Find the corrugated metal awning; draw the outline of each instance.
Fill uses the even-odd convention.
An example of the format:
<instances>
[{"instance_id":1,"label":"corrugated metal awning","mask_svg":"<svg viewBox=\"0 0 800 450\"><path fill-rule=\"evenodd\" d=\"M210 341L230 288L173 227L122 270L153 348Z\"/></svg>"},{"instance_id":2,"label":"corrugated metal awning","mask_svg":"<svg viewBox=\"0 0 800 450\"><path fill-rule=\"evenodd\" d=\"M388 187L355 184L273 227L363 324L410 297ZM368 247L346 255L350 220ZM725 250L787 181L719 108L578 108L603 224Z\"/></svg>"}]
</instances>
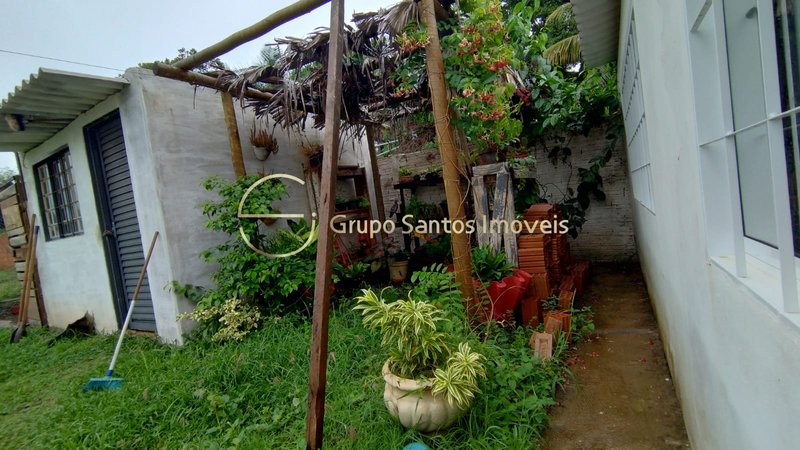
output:
<instances>
[{"instance_id":1,"label":"corrugated metal awning","mask_svg":"<svg viewBox=\"0 0 800 450\"><path fill-rule=\"evenodd\" d=\"M620 20L620 0L571 0L572 5L579 31L581 50L586 67L595 67L617 60Z\"/></svg>"},{"instance_id":2,"label":"corrugated metal awning","mask_svg":"<svg viewBox=\"0 0 800 450\"><path fill-rule=\"evenodd\" d=\"M0 151L26 151L36 147L65 127L77 117L107 98L123 89L128 83L125 79L96 76L42 68L37 74L32 74L29 80L24 80L0 105L0 117L11 115L22 119L25 126L24 131L13 131L4 119L0 124Z\"/></svg>"}]
</instances>

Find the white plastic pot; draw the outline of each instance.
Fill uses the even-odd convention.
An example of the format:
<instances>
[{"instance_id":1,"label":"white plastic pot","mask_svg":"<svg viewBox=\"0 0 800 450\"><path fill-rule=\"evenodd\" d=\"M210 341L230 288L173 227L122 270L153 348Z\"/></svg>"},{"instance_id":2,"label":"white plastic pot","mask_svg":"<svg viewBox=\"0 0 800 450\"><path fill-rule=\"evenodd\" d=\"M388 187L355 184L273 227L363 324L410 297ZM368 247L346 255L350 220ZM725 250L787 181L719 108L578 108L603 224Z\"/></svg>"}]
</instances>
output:
<instances>
[{"instance_id":1,"label":"white plastic pot","mask_svg":"<svg viewBox=\"0 0 800 450\"><path fill-rule=\"evenodd\" d=\"M459 408L455 403L451 405L444 396L431 394L431 383L427 381L420 381L403 378L391 373L388 360L383 367L383 376L385 381L384 402L390 414L399 420L404 427L413 429L425 433L446 429L462 416L469 407Z\"/></svg>"}]
</instances>

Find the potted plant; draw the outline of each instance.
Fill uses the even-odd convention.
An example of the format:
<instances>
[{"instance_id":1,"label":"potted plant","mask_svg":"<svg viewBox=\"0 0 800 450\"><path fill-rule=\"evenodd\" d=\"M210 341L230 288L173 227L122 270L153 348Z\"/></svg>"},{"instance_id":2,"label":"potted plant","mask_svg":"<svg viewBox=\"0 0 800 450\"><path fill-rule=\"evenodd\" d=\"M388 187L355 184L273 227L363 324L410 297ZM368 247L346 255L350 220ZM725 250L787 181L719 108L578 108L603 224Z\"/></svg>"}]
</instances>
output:
<instances>
[{"instance_id":1,"label":"potted plant","mask_svg":"<svg viewBox=\"0 0 800 450\"><path fill-rule=\"evenodd\" d=\"M452 335L441 331L437 328L448 320L443 311L429 302L414 299L410 291L407 299L387 303L371 289L365 289L357 299L355 309L361 311L365 325L372 329L379 329L382 335L382 344L388 352L389 357L383 366L382 373L385 381L384 402L390 414L397 419L406 427L422 432L431 432L449 427L468 409L478 389L478 379L485 377L484 356L472 350L466 341L458 342L458 351L450 350L455 343Z\"/></svg>"},{"instance_id":2,"label":"potted plant","mask_svg":"<svg viewBox=\"0 0 800 450\"><path fill-rule=\"evenodd\" d=\"M472 250L473 274L476 292L485 294L475 301L481 306L481 315L483 319L502 320L508 318L524 295L532 278L528 273L514 268L507 260L504 252L493 252L489 246L480 246ZM484 304L482 300L488 300L488 304Z\"/></svg>"},{"instance_id":3,"label":"potted plant","mask_svg":"<svg viewBox=\"0 0 800 450\"><path fill-rule=\"evenodd\" d=\"M253 127L250 132L250 141L254 148L254 154L259 161L264 161L272 154L277 153L279 149L277 141L267 130L254 128Z\"/></svg>"},{"instance_id":4,"label":"potted plant","mask_svg":"<svg viewBox=\"0 0 800 450\"><path fill-rule=\"evenodd\" d=\"M312 142L310 141L302 146L302 150L304 154L308 161L310 167L320 167L322 164L323 149L323 145L317 142Z\"/></svg>"},{"instance_id":5,"label":"potted plant","mask_svg":"<svg viewBox=\"0 0 800 450\"><path fill-rule=\"evenodd\" d=\"M392 239L389 242L387 246L387 253L389 257L389 267L390 279L393 284L398 285L402 284L406 279L408 274L409 254L398 242Z\"/></svg>"},{"instance_id":6,"label":"potted plant","mask_svg":"<svg viewBox=\"0 0 800 450\"><path fill-rule=\"evenodd\" d=\"M414 178L413 173L408 167L401 167L398 171L398 183L408 183L412 182Z\"/></svg>"}]
</instances>

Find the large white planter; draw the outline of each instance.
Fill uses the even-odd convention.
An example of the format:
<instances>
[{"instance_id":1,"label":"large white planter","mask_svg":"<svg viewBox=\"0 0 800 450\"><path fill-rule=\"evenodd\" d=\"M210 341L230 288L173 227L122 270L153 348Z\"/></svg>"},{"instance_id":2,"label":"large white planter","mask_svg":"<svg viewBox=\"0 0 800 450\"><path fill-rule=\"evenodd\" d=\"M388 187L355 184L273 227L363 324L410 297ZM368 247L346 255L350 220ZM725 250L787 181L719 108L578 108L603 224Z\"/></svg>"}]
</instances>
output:
<instances>
[{"instance_id":1,"label":"large white planter","mask_svg":"<svg viewBox=\"0 0 800 450\"><path fill-rule=\"evenodd\" d=\"M383 367L383 375L385 382L384 401L389 413L400 421L403 426L425 433L448 428L470 407L460 408L456 404L451 405L444 396L438 395L434 396L431 392L431 383L403 378L390 373L388 360Z\"/></svg>"}]
</instances>

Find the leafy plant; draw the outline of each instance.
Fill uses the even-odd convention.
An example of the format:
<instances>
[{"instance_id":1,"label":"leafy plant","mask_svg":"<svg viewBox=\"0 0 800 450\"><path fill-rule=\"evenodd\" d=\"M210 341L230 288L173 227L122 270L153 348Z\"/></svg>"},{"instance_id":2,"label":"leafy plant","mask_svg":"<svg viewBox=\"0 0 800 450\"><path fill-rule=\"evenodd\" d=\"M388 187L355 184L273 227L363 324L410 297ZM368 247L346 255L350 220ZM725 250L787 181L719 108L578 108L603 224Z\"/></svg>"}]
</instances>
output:
<instances>
[{"instance_id":1,"label":"leafy plant","mask_svg":"<svg viewBox=\"0 0 800 450\"><path fill-rule=\"evenodd\" d=\"M414 175L410 168L406 167L400 167L402 168L398 169L398 176L402 177Z\"/></svg>"},{"instance_id":2,"label":"leafy plant","mask_svg":"<svg viewBox=\"0 0 800 450\"><path fill-rule=\"evenodd\" d=\"M356 298L357 304L354 309L361 312L364 324L371 329L380 329L382 336L382 345L388 350L390 371L401 377L418 380L432 380L432 393L444 395L449 403L465 407L470 403L478 389L478 379L485 377L484 358L480 353L473 352L468 342L459 342L457 351L451 353L447 335L438 330L438 324L447 320L442 310L431 303L421 300L415 300L411 291L408 295L408 300L399 300L387 303L371 289L362 290L363 295Z\"/></svg>"},{"instance_id":3,"label":"leafy plant","mask_svg":"<svg viewBox=\"0 0 800 450\"><path fill-rule=\"evenodd\" d=\"M559 307L559 297L554 295L542 301L542 303L543 309L547 311L554 311L558 309Z\"/></svg>"},{"instance_id":4,"label":"leafy plant","mask_svg":"<svg viewBox=\"0 0 800 450\"><path fill-rule=\"evenodd\" d=\"M501 251L494 253L488 245L476 247L472 251L473 275L476 279L486 283L493 281L499 281L503 278L513 274L513 266L506 259L505 252Z\"/></svg>"},{"instance_id":5,"label":"leafy plant","mask_svg":"<svg viewBox=\"0 0 800 450\"><path fill-rule=\"evenodd\" d=\"M595 330L595 325L593 321L594 314L590 306L585 306L580 309L571 308L567 311L572 315L571 324L571 333L573 342L580 342L590 333Z\"/></svg>"},{"instance_id":6,"label":"leafy plant","mask_svg":"<svg viewBox=\"0 0 800 450\"><path fill-rule=\"evenodd\" d=\"M224 304L195 309L192 313L178 315L179 320L189 318L200 322L215 321L219 322L221 326L217 329L211 337L213 341L221 342L228 341L241 341L245 335L254 330L257 326L261 317L258 309L250 305L245 304L240 300L236 298L229 298Z\"/></svg>"},{"instance_id":7,"label":"leafy plant","mask_svg":"<svg viewBox=\"0 0 800 450\"><path fill-rule=\"evenodd\" d=\"M197 331L198 335L216 336L226 324L217 320L226 306L233 298L242 303L235 308L249 313L283 313L292 309L309 310L310 296L306 294L314 289L316 241L297 254L281 258L268 258L250 249L241 238L239 227L254 247L273 254L284 254L292 252L301 247L310 236L310 227L302 221L289 223L290 229L282 229L269 235L264 233L256 220L238 218L238 208L245 191L260 178L255 175L249 175L232 181L213 176L204 182L205 189L217 192L219 199L203 203L203 212L207 215L206 228L227 234L228 238L225 242L202 252L201 256L209 263L216 263L219 268L210 276L215 286L207 288L172 283L176 292L197 303L193 318L200 320L201 324ZM244 204L243 213L263 213L274 211L272 204L286 192L283 183L268 181L260 185L250 193Z\"/></svg>"},{"instance_id":8,"label":"leafy plant","mask_svg":"<svg viewBox=\"0 0 800 450\"><path fill-rule=\"evenodd\" d=\"M467 139L475 148L473 156L487 151L496 152L516 141L522 130L522 123L515 115L519 108L518 104L511 101L517 89L508 76L512 69L520 66L509 38L500 0L490 0L485 2L473 2L464 6L463 18L451 34L442 38L446 69L445 74L448 84L457 94L451 97L451 108L455 113L454 124L463 130Z\"/></svg>"}]
</instances>

